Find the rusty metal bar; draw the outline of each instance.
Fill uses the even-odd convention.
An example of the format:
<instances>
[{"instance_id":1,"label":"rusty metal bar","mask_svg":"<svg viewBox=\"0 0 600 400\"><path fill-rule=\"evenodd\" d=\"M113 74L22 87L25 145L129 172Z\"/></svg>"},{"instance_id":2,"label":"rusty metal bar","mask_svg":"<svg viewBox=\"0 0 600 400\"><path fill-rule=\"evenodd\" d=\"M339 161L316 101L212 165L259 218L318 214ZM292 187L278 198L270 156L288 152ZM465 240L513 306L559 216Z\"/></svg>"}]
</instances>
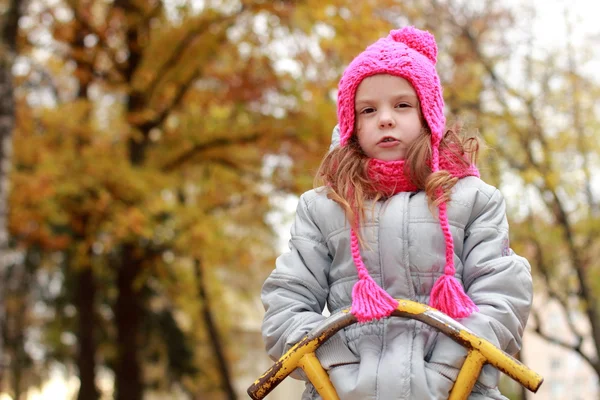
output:
<instances>
[{"instance_id":1,"label":"rusty metal bar","mask_svg":"<svg viewBox=\"0 0 600 400\"><path fill-rule=\"evenodd\" d=\"M448 400L466 400L471 392L475 384L486 361L485 357L477 350L469 350L468 356L462 366L450 393Z\"/></svg>"},{"instance_id":2,"label":"rusty metal bar","mask_svg":"<svg viewBox=\"0 0 600 400\"><path fill-rule=\"evenodd\" d=\"M485 358L487 363L492 365L534 393L538 390L543 381L541 376L511 356L484 339L479 337L463 325L437 310L423 304L406 300L400 299L398 309L391 315L415 319L419 320L439 330L469 350L474 349L480 352Z\"/></svg>"},{"instance_id":3,"label":"rusty metal bar","mask_svg":"<svg viewBox=\"0 0 600 400\"><path fill-rule=\"evenodd\" d=\"M309 353L300 359L299 365L303 370L319 394L323 399L334 400L340 400L331 382L327 373L321 365L318 359L314 353Z\"/></svg>"},{"instance_id":4,"label":"rusty metal bar","mask_svg":"<svg viewBox=\"0 0 600 400\"><path fill-rule=\"evenodd\" d=\"M327 318L318 325L303 339L289 350L268 370L249 387L247 392L252 399L257 400L263 399L267 395L284 379L299 366L299 363L303 356L309 353L313 353L318 347L341 329L358 321L348 310L342 310Z\"/></svg>"},{"instance_id":5,"label":"rusty metal bar","mask_svg":"<svg viewBox=\"0 0 600 400\"><path fill-rule=\"evenodd\" d=\"M470 393L478 377L482 367L487 363L492 365L531 391L536 392L542 383L543 378L523 364L487 341L479 337L459 323L441 312L426 305L408 300L398 299L399 305L391 316L415 319L434 327L463 346L470 352L462 368L450 396L450 400L466 399ZM284 379L298 367L304 368L311 382L315 386L314 378L320 387L324 388L323 393L319 392L324 400L337 400L337 395L322 367L315 368L313 362L318 361L314 353L318 347L341 329L357 322L356 318L350 313L348 308L334 314L315 327L308 335L284 354L277 362L249 387L248 394L252 399L257 400L263 399ZM322 383L326 377L327 383Z\"/></svg>"}]
</instances>

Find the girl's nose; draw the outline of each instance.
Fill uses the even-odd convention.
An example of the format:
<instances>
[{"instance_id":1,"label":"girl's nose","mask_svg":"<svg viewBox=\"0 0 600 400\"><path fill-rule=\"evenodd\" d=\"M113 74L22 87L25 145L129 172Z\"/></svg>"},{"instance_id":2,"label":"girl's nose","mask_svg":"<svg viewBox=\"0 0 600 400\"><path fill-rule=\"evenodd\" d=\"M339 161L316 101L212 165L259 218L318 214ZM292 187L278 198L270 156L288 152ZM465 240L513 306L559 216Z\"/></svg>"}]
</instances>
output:
<instances>
[{"instance_id":1,"label":"girl's nose","mask_svg":"<svg viewBox=\"0 0 600 400\"><path fill-rule=\"evenodd\" d=\"M379 125L381 129L388 128L392 128L395 126L395 122L393 118L390 117L392 116L386 115L382 115L379 121Z\"/></svg>"}]
</instances>

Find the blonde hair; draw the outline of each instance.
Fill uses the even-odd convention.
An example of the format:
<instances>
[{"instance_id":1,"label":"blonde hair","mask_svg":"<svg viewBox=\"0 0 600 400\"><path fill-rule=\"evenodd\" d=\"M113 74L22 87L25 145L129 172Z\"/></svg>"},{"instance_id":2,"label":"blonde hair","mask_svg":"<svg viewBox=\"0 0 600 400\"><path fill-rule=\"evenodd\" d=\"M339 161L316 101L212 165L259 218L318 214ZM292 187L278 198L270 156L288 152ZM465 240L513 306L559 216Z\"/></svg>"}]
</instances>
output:
<instances>
[{"instance_id":1,"label":"blonde hair","mask_svg":"<svg viewBox=\"0 0 600 400\"><path fill-rule=\"evenodd\" d=\"M356 228L365 217L367 201L375 202L386 197L371 181L368 176L368 164L369 158L359 146L357 135L354 134L345 146L337 147L326 154L322 161L315 177L314 184L315 188L325 186L328 192L328 197L340 205L352 227ZM428 162L432 157L431 136L429 128L424 128L421 134L409 148L405 160L405 172L411 181L417 188L426 192L430 208L436 207L443 202L450 201L452 188L459 180L447 171L443 170L433 173ZM451 162L467 167L476 162L481 142L477 136L463 133L461 124L455 124L447 129L441 140L439 149L441 158L451 158Z\"/></svg>"}]
</instances>

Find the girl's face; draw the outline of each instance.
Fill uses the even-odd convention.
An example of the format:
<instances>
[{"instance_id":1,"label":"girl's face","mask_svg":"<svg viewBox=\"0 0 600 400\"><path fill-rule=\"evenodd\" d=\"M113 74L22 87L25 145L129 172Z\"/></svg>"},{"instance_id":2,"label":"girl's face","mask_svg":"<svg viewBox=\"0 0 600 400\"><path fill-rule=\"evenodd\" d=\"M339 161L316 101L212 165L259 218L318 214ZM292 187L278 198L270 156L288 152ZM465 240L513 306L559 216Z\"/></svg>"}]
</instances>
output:
<instances>
[{"instance_id":1,"label":"girl's face","mask_svg":"<svg viewBox=\"0 0 600 400\"><path fill-rule=\"evenodd\" d=\"M404 159L410 146L421 134L423 127L420 112L418 97L412 85L406 79L386 74L379 74L365 78L358 86L355 99L355 109L358 143L368 157L388 161Z\"/></svg>"}]
</instances>

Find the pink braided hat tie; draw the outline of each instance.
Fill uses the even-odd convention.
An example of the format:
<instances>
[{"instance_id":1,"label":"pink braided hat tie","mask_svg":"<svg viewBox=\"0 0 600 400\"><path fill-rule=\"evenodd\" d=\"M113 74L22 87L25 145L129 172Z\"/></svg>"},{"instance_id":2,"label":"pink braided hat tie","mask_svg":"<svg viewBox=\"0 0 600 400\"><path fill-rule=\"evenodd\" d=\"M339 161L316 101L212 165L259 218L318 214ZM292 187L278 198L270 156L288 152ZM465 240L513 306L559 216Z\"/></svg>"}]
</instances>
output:
<instances>
[{"instance_id":1,"label":"pink braided hat tie","mask_svg":"<svg viewBox=\"0 0 600 400\"><path fill-rule=\"evenodd\" d=\"M359 242L354 230L352 228L351 233L351 250L354 262L358 271L359 281L353 286L352 295L353 299L351 313L356 317L359 322L367 322L374 319L378 319L389 316L398 306L398 302L376 283L369 274L361 258L359 247Z\"/></svg>"},{"instance_id":2,"label":"pink braided hat tie","mask_svg":"<svg viewBox=\"0 0 600 400\"><path fill-rule=\"evenodd\" d=\"M435 283L431 292L429 305L456 319L466 317L478 309L469 297L465 294L461 284L455 277L453 240L448 221L446 202L439 205L439 218L446 245L444 274ZM359 242L355 230L351 229L350 243L353 260L356 267L359 279L353 288L352 293L353 298L351 311L360 323L389 316L398 307L398 302L374 281L369 274L361 256ZM400 192L413 192L418 190L406 176L404 160L392 161L386 161L371 159L368 166L370 178L380 190L390 196ZM442 157L441 168L450 172L453 176L461 178L467 176L479 176L478 170L473 166L466 168L459 168L459 164L450 162L451 157Z\"/></svg>"}]
</instances>

